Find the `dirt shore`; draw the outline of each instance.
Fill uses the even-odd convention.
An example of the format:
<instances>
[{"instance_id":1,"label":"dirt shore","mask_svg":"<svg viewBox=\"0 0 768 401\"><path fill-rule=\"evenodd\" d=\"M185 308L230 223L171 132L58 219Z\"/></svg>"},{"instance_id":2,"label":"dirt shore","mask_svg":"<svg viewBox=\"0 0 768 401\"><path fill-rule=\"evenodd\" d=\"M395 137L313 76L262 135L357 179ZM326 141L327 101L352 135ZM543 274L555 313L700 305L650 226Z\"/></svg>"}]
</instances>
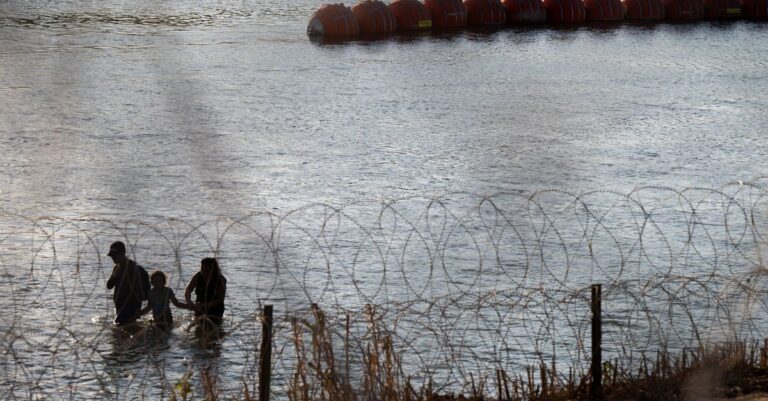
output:
<instances>
[{"instance_id":1,"label":"dirt shore","mask_svg":"<svg viewBox=\"0 0 768 401\"><path fill-rule=\"evenodd\" d=\"M724 398L720 400L724 401L768 401L768 393L754 393L748 395L732 398Z\"/></svg>"}]
</instances>

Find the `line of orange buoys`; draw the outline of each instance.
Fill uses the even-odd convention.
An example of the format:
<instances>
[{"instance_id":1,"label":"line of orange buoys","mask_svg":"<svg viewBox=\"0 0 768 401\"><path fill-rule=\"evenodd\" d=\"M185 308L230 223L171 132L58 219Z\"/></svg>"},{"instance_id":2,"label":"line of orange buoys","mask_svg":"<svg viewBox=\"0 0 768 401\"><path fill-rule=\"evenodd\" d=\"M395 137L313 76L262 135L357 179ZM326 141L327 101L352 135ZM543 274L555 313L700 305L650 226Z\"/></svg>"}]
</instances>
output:
<instances>
[{"instance_id":1,"label":"line of orange buoys","mask_svg":"<svg viewBox=\"0 0 768 401\"><path fill-rule=\"evenodd\" d=\"M459 28L467 26L498 26L506 24L560 23L579 23L587 21L618 21L622 20L657 21L663 20L684 21L707 19L732 19L737 18L768 19L768 0L460 0L395 0L388 5L378 0L364 0L350 8L342 4L327 4L320 7L311 17L307 29L308 35L317 36L350 37L360 34L386 34L398 31L417 31L435 28Z\"/></svg>"}]
</instances>

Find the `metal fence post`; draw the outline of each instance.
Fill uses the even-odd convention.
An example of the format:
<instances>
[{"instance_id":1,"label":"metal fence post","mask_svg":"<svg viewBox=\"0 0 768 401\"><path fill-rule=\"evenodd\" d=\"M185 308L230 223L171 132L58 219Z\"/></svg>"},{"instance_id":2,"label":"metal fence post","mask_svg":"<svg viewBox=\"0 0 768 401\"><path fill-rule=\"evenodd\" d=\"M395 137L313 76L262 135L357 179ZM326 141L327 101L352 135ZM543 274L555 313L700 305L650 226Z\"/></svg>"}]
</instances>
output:
<instances>
[{"instance_id":1,"label":"metal fence post","mask_svg":"<svg viewBox=\"0 0 768 401\"><path fill-rule=\"evenodd\" d=\"M259 401L269 401L270 391L271 369L272 336L273 316L273 305L265 305L263 310L262 329L262 339L259 357L260 368L259 375Z\"/></svg>"},{"instance_id":2,"label":"metal fence post","mask_svg":"<svg viewBox=\"0 0 768 401\"><path fill-rule=\"evenodd\" d=\"M601 313L601 284L595 284L591 286L591 305L592 319L591 323L592 347L592 380L590 388L590 399L594 401L603 401L602 374L602 342Z\"/></svg>"}]
</instances>

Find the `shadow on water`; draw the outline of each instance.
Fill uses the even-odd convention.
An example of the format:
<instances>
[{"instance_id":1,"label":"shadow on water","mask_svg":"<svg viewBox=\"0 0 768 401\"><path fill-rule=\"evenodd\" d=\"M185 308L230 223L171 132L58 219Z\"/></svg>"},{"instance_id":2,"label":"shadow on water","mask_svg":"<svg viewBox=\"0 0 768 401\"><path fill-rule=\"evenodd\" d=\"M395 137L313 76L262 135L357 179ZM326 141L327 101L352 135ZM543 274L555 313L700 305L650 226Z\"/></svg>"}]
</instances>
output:
<instances>
[{"instance_id":1,"label":"shadow on water","mask_svg":"<svg viewBox=\"0 0 768 401\"><path fill-rule=\"evenodd\" d=\"M497 40L500 33L507 29L507 25L499 25L495 26L473 26L467 27L464 31L464 36L468 41L475 42L491 42Z\"/></svg>"},{"instance_id":2,"label":"shadow on water","mask_svg":"<svg viewBox=\"0 0 768 401\"><path fill-rule=\"evenodd\" d=\"M312 44L322 47L325 46L331 46L347 44L356 40L358 38L351 36L325 36L311 35L307 37Z\"/></svg>"},{"instance_id":3,"label":"shadow on water","mask_svg":"<svg viewBox=\"0 0 768 401\"><path fill-rule=\"evenodd\" d=\"M659 29L659 25L664 22L654 21L630 20L626 20L621 22L621 26L626 29L636 31L646 31L650 32L655 31Z\"/></svg>"},{"instance_id":4,"label":"shadow on water","mask_svg":"<svg viewBox=\"0 0 768 401\"><path fill-rule=\"evenodd\" d=\"M585 31L589 33L595 37L604 38L613 38L624 28L623 21L594 21L590 22L587 22L583 27Z\"/></svg>"},{"instance_id":5,"label":"shadow on water","mask_svg":"<svg viewBox=\"0 0 768 401\"><path fill-rule=\"evenodd\" d=\"M424 40L431 38L434 34L429 30L422 30L418 31L399 31L392 39L401 44L419 43Z\"/></svg>"},{"instance_id":6,"label":"shadow on water","mask_svg":"<svg viewBox=\"0 0 768 401\"><path fill-rule=\"evenodd\" d=\"M486 36L490 33L502 30L502 28L490 30L491 29L476 29L464 28L460 29L456 28L452 29L446 28L432 28L431 30L413 31L400 31L390 34L383 34L363 33L353 36L322 36L312 35L308 36L310 42L318 46L330 46L351 44L362 45L376 45L391 42L403 44L404 43L417 43L425 40L434 41L452 41L470 36L478 38L482 35Z\"/></svg>"},{"instance_id":7,"label":"shadow on water","mask_svg":"<svg viewBox=\"0 0 768 401\"><path fill-rule=\"evenodd\" d=\"M743 22L742 20L732 19L723 19L721 20L715 20L707 21L710 28L714 30L721 31L732 31L742 24Z\"/></svg>"},{"instance_id":8,"label":"shadow on water","mask_svg":"<svg viewBox=\"0 0 768 401\"><path fill-rule=\"evenodd\" d=\"M107 24L161 26L179 27L212 25L220 21L251 16L249 12L216 9L218 10L206 10L209 12L187 11L170 14L151 13L89 12L78 12L50 14L22 15L0 15L0 25L4 24L26 26L38 26L51 28L56 27L68 27L80 25L98 25Z\"/></svg>"},{"instance_id":9,"label":"shadow on water","mask_svg":"<svg viewBox=\"0 0 768 401\"><path fill-rule=\"evenodd\" d=\"M556 42L571 42L576 41L582 31L588 30L584 25L578 24L544 24L547 39Z\"/></svg>"},{"instance_id":10,"label":"shadow on water","mask_svg":"<svg viewBox=\"0 0 768 401\"><path fill-rule=\"evenodd\" d=\"M433 28L432 30L414 31L400 31L390 34L372 34L368 33L355 36L309 36L310 42L318 46L331 46L353 44L363 46L373 46L390 43L405 44L417 44L425 41L440 42L451 42L459 40L466 40L476 42L491 42L495 41L500 33L506 31L508 27L501 27L497 28L475 28L451 29Z\"/></svg>"}]
</instances>

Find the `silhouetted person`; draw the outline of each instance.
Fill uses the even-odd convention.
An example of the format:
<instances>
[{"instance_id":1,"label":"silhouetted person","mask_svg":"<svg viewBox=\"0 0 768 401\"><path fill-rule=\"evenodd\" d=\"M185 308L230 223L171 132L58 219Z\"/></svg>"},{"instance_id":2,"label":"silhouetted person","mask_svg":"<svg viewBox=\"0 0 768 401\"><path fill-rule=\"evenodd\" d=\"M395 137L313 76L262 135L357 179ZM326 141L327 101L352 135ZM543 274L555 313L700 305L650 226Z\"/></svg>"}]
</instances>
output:
<instances>
[{"instance_id":1,"label":"silhouetted person","mask_svg":"<svg viewBox=\"0 0 768 401\"><path fill-rule=\"evenodd\" d=\"M196 317L204 317L216 324L221 325L223 315L225 308L224 301L226 293L226 279L221 273L217 260L214 258L204 258L201 262L201 269L191 279L185 291L185 300L194 308ZM190 297L193 290L196 296L195 302L193 305Z\"/></svg>"},{"instance_id":2,"label":"silhouetted person","mask_svg":"<svg viewBox=\"0 0 768 401\"><path fill-rule=\"evenodd\" d=\"M179 308L186 309L192 309L189 305L178 301L172 289L166 287L166 277L164 273L160 271L155 271L150 276L150 280L152 287L148 295L148 304L145 308L141 310L141 315L148 313L151 309L153 316L153 323L159 328L163 330L169 330L173 328L173 317L170 307L171 303Z\"/></svg>"},{"instance_id":3,"label":"silhouetted person","mask_svg":"<svg viewBox=\"0 0 768 401\"><path fill-rule=\"evenodd\" d=\"M111 257L115 265L110 277L107 282L107 289L114 289L113 298L116 311L115 323L118 325L124 325L132 323L137 319L142 308L142 301L146 299L150 288L149 279L148 275L145 269L126 256L126 252L125 243L118 241L111 244L110 249L107 255Z\"/></svg>"}]
</instances>

